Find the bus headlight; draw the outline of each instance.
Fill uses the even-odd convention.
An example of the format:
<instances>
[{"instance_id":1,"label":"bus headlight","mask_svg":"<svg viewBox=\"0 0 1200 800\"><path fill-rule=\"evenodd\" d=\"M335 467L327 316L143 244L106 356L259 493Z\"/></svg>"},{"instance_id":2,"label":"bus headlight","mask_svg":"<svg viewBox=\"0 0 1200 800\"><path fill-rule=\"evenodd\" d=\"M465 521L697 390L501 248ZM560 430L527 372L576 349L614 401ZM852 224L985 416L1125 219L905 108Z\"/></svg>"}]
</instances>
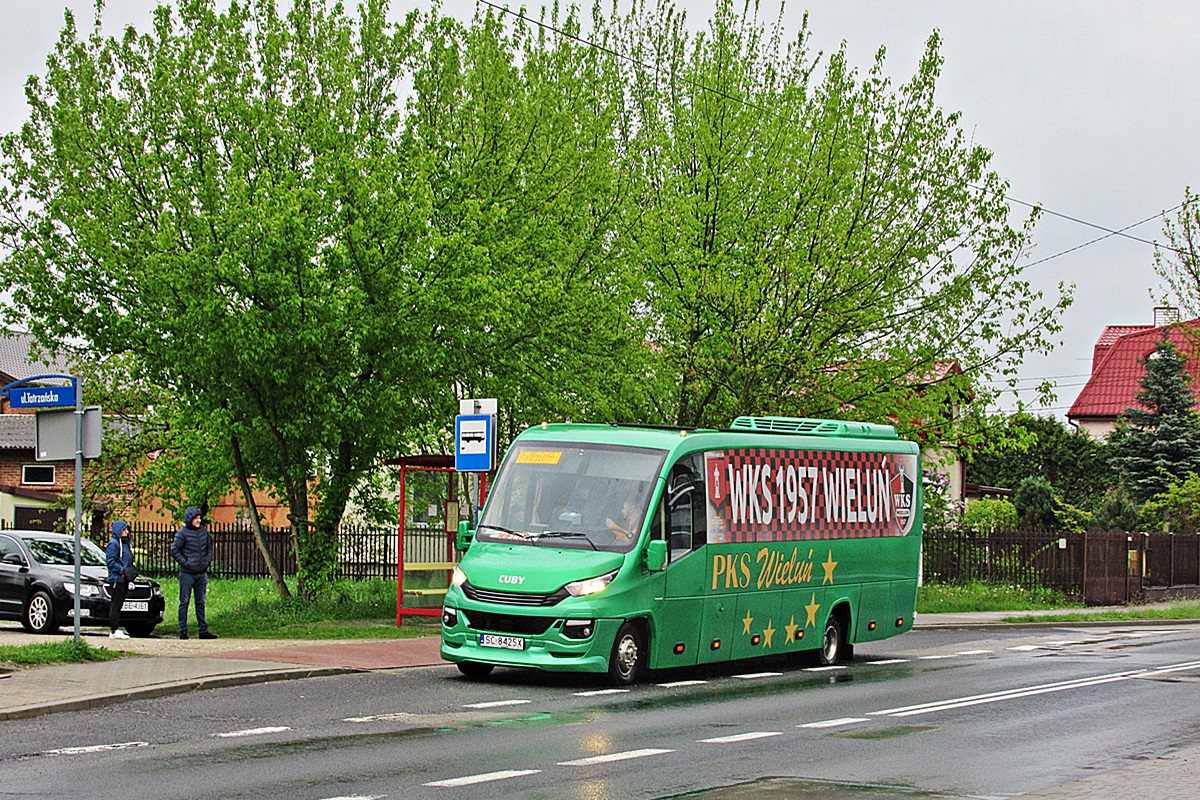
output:
<instances>
[{"instance_id":1,"label":"bus headlight","mask_svg":"<svg viewBox=\"0 0 1200 800\"><path fill-rule=\"evenodd\" d=\"M617 574L618 570L614 570L604 575L570 583L564 587L569 594L576 597L591 595L604 590Z\"/></svg>"},{"instance_id":2,"label":"bus headlight","mask_svg":"<svg viewBox=\"0 0 1200 800\"><path fill-rule=\"evenodd\" d=\"M442 615L442 623L444 627L451 628L457 624L458 619L457 610L451 607L444 607Z\"/></svg>"},{"instance_id":3,"label":"bus headlight","mask_svg":"<svg viewBox=\"0 0 1200 800\"><path fill-rule=\"evenodd\" d=\"M467 577L463 571L456 565L453 570L451 578L453 585L461 587L467 580Z\"/></svg>"}]
</instances>

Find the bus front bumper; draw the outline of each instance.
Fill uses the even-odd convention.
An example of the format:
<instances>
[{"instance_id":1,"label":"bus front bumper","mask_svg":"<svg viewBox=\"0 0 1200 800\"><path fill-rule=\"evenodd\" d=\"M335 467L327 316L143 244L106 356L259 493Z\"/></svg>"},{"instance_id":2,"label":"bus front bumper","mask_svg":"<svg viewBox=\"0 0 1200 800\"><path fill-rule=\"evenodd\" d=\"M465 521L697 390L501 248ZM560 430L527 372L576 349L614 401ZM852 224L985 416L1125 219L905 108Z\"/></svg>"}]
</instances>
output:
<instances>
[{"instance_id":1,"label":"bus front bumper","mask_svg":"<svg viewBox=\"0 0 1200 800\"><path fill-rule=\"evenodd\" d=\"M598 673L607 671L613 641L622 622L618 619L597 619L591 636L582 640L569 639L562 634L560 625L555 625L544 633L536 636L503 636L498 639L484 631L473 630L464 626L461 620L453 627L443 626L440 653L443 659L453 662L466 662L535 669L553 672L587 672ZM513 645L518 639L522 649L484 645L483 641Z\"/></svg>"}]
</instances>

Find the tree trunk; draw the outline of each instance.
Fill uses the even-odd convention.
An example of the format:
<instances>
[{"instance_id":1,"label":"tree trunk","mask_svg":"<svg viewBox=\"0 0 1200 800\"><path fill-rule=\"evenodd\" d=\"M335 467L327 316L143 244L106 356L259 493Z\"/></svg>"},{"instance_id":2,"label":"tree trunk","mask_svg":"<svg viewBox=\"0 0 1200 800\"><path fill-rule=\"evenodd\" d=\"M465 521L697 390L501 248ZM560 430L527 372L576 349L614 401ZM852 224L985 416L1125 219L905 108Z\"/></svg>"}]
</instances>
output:
<instances>
[{"instance_id":1,"label":"tree trunk","mask_svg":"<svg viewBox=\"0 0 1200 800\"><path fill-rule=\"evenodd\" d=\"M276 562L266 544L261 524L261 520L248 478L238 438L234 435L231 439L232 449L238 481L250 512L251 525L257 544L266 564L267 568L281 598L286 599L290 598L290 591Z\"/></svg>"}]
</instances>

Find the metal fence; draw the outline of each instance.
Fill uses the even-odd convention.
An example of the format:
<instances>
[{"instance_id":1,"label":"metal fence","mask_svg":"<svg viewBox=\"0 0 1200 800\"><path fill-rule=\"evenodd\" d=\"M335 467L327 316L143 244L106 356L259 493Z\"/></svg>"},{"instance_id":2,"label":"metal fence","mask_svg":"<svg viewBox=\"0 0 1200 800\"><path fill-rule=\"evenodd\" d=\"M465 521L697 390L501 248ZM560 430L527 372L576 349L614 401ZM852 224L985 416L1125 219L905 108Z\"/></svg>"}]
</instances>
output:
<instances>
[{"instance_id":1,"label":"metal fence","mask_svg":"<svg viewBox=\"0 0 1200 800\"><path fill-rule=\"evenodd\" d=\"M983 533L967 531L926 531L923 546L923 580L942 583L961 584L976 581L1031 587L1037 586L1058 588L1068 595L1082 594L1084 571L1084 536L1024 531Z\"/></svg>"},{"instance_id":2,"label":"metal fence","mask_svg":"<svg viewBox=\"0 0 1200 800\"><path fill-rule=\"evenodd\" d=\"M340 528L338 535L338 577L358 580L374 578L397 579L397 529L348 526ZM209 573L215 577L240 578L261 578L270 576L266 563L252 530L247 526L210 524L208 528L214 545L214 561ZM163 525L135 524L131 531L139 568L148 575L158 577L175 574L177 566L170 557L169 550L177 528ZM405 562L441 561L446 559L447 533L429 526L414 524L405 530ZM284 576L295 576L297 569L290 528L264 528L264 543Z\"/></svg>"}]
</instances>

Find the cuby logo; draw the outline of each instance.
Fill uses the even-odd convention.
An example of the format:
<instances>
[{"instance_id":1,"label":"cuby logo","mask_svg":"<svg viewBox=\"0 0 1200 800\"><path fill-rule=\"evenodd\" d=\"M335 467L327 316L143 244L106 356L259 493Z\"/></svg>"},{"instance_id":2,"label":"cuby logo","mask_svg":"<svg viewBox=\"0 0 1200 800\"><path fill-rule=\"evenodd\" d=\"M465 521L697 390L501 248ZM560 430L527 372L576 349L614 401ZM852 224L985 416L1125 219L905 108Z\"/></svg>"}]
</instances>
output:
<instances>
[{"instance_id":1,"label":"cuby logo","mask_svg":"<svg viewBox=\"0 0 1200 800\"><path fill-rule=\"evenodd\" d=\"M526 578L525 576L509 575L500 575L497 580L503 584L513 584L518 585L522 584Z\"/></svg>"}]
</instances>

